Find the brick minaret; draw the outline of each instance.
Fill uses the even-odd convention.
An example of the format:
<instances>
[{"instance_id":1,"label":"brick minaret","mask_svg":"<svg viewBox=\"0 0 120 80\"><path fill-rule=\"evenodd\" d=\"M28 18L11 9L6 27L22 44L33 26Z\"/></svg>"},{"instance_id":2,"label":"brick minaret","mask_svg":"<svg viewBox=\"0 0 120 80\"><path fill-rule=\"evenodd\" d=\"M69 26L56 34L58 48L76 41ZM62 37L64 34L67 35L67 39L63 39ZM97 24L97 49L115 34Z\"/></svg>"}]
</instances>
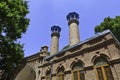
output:
<instances>
[{"instance_id":1,"label":"brick minaret","mask_svg":"<svg viewBox=\"0 0 120 80\"><path fill-rule=\"evenodd\" d=\"M76 12L72 12L68 14L66 18L67 18L69 27L69 45L71 46L80 42L79 30L78 27L79 23L78 18L79 20L79 16Z\"/></svg>"},{"instance_id":2,"label":"brick minaret","mask_svg":"<svg viewBox=\"0 0 120 80\"><path fill-rule=\"evenodd\" d=\"M52 37L51 46L50 55L54 54L54 53L58 52L59 44L59 40L60 34L59 34L61 30L62 29L58 26L52 26L51 29L52 32L51 37Z\"/></svg>"}]
</instances>

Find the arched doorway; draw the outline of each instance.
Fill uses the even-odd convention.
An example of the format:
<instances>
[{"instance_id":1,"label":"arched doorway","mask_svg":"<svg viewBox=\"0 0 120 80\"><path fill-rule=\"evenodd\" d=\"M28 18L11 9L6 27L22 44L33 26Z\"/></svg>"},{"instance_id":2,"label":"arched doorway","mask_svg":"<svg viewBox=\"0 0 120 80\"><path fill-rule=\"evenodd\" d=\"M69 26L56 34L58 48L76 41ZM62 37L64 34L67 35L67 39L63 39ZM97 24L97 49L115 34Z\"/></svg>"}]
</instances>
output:
<instances>
[{"instance_id":1,"label":"arched doorway","mask_svg":"<svg viewBox=\"0 0 120 80\"><path fill-rule=\"evenodd\" d=\"M17 75L15 79L16 80L36 80L36 73L34 69L30 64L26 64L26 65Z\"/></svg>"}]
</instances>

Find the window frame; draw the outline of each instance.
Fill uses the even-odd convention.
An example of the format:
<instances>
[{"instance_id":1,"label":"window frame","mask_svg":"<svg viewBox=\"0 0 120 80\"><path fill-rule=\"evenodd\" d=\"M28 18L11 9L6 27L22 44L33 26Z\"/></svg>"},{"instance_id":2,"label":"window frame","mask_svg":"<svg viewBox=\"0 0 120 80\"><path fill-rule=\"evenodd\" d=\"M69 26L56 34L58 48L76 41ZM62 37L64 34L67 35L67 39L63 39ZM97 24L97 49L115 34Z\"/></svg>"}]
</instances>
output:
<instances>
[{"instance_id":1,"label":"window frame","mask_svg":"<svg viewBox=\"0 0 120 80\"><path fill-rule=\"evenodd\" d=\"M65 80L61 78L64 78L64 73L62 72L63 73L58 73L57 75L57 79L60 78L60 80Z\"/></svg>"},{"instance_id":2,"label":"window frame","mask_svg":"<svg viewBox=\"0 0 120 80\"><path fill-rule=\"evenodd\" d=\"M108 80L107 72L105 71L105 67L109 67L110 69L111 74L110 72L111 75L113 80L114 80L112 72L109 64L108 65L108 61L106 61L106 64L98 65L94 65L94 68L97 80L99 80L99 77L98 68L100 68L102 73L101 72L102 75L104 80ZM100 59L104 59L106 58L102 58ZM97 62L97 59L96 60ZM99 60L98 61L99 63Z\"/></svg>"},{"instance_id":3,"label":"window frame","mask_svg":"<svg viewBox=\"0 0 120 80\"><path fill-rule=\"evenodd\" d=\"M98 74L99 74L97 70L97 68L100 68L102 71L103 79L106 80L107 80L106 72L105 71L104 67L109 66L107 63L106 65L96 66L94 67L96 74L97 80L99 80Z\"/></svg>"},{"instance_id":4,"label":"window frame","mask_svg":"<svg viewBox=\"0 0 120 80\"><path fill-rule=\"evenodd\" d=\"M61 79L59 80L64 80L64 67L62 66L63 67L59 67L56 75L57 80L58 80L59 77Z\"/></svg>"},{"instance_id":5,"label":"window frame","mask_svg":"<svg viewBox=\"0 0 120 80\"><path fill-rule=\"evenodd\" d=\"M50 71L47 71L46 76L46 80L50 80Z\"/></svg>"},{"instance_id":6,"label":"window frame","mask_svg":"<svg viewBox=\"0 0 120 80\"><path fill-rule=\"evenodd\" d=\"M77 74L78 80L81 80L81 73L79 72L84 71L83 67L83 64L79 62L77 62L73 65L71 72L72 72L72 80L74 80L74 73L77 72ZM77 69L73 69L75 66L74 65L76 64L81 64L82 66L81 66ZM83 75L85 76L85 74ZM85 78L86 77L84 77L84 78Z\"/></svg>"},{"instance_id":7,"label":"window frame","mask_svg":"<svg viewBox=\"0 0 120 80\"><path fill-rule=\"evenodd\" d=\"M50 80L50 76L46 76L46 80Z\"/></svg>"}]
</instances>

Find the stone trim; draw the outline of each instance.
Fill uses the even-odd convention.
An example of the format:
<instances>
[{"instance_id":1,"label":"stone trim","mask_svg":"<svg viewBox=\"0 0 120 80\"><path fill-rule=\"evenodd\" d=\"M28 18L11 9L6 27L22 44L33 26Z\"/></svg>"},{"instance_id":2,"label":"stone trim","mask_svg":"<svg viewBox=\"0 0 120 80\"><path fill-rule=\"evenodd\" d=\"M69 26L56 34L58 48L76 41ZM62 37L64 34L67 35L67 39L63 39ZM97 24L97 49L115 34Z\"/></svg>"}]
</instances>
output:
<instances>
[{"instance_id":1,"label":"stone trim","mask_svg":"<svg viewBox=\"0 0 120 80\"><path fill-rule=\"evenodd\" d=\"M97 44L83 49L79 49L75 50L76 52L74 52L71 54L61 57L57 58L59 59L53 60L53 63L56 63L64 60L68 58L72 58L76 56L81 55L81 54L86 52L90 52L97 49L102 47L106 45L106 43L110 42L114 39L109 39L111 40L103 41ZM78 50L79 51L77 51L77 50ZM63 54L64 54L64 53L63 52Z\"/></svg>"},{"instance_id":2,"label":"stone trim","mask_svg":"<svg viewBox=\"0 0 120 80\"><path fill-rule=\"evenodd\" d=\"M69 27L71 23L77 23L75 24L79 25L79 21L77 19L73 19L68 22Z\"/></svg>"},{"instance_id":3,"label":"stone trim","mask_svg":"<svg viewBox=\"0 0 120 80\"><path fill-rule=\"evenodd\" d=\"M60 34L56 32L53 32L51 35L51 37L56 36L59 38L60 36Z\"/></svg>"},{"instance_id":4,"label":"stone trim","mask_svg":"<svg viewBox=\"0 0 120 80\"><path fill-rule=\"evenodd\" d=\"M93 64L92 66L83 67L83 70L93 70L94 68Z\"/></svg>"},{"instance_id":5,"label":"stone trim","mask_svg":"<svg viewBox=\"0 0 120 80\"><path fill-rule=\"evenodd\" d=\"M36 60L40 60L44 58L36 58L34 59L26 60L26 62L31 62Z\"/></svg>"},{"instance_id":6,"label":"stone trim","mask_svg":"<svg viewBox=\"0 0 120 80\"><path fill-rule=\"evenodd\" d=\"M41 76L41 79L45 79L45 76Z\"/></svg>"},{"instance_id":7,"label":"stone trim","mask_svg":"<svg viewBox=\"0 0 120 80\"><path fill-rule=\"evenodd\" d=\"M90 52L105 46L106 45L107 46L107 43L109 43L109 44L113 42L113 39L107 40L106 41L102 41L94 45L90 46L90 47L87 47L82 49L78 49L79 46L76 47L72 49L70 51L72 50L73 51L72 54L69 54L62 57L59 57L58 59L55 59L55 60L53 59L53 65L54 63L57 63L64 60L69 58L72 58L76 56L78 56L81 55L82 53L85 53L85 52ZM49 61L49 62L44 64L44 66L50 65ZM62 54L56 56L58 56L65 54L65 52L63 52ZM56 57L55 55L53 58ZM77 50L75 48L77 48ZM74 51L76 51L75 53ZM73 50L74 49L74 51Z\"/></svg>"},{"instance_id":8,"label":"stone trim","mask_svg":"<svg viewBox=\"0 0 120 80\"><path fill-rule=\"evenodd\" d=\"M111 65L115 64L119 64L120 62L120 58L118 59L117 59L109 61L110 66Z\"/></svg>"},{"instance_id":9,"label":"stone trim","mask_svg":"<svg viewBox=\"0 0 120 80\"><path fill-rule=\"evenodd\" d=\"M37 67L39 68L51 65L50 63L46 63L40 66Z\"/></svg>"}]
</instances>

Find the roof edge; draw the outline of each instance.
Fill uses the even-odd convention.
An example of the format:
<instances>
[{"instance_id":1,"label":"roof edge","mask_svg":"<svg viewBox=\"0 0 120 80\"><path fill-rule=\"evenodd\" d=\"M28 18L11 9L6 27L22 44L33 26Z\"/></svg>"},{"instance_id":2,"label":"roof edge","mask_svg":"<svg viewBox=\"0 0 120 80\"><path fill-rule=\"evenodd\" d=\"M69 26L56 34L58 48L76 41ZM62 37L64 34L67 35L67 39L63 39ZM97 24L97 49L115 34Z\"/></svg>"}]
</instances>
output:
<instances>
[{"instance_id":1,"label":"roof edge","mask_svg":"<svg viewBox=\"0 0 120 80\"><path fill-rule=\"evenodd\" d=\"M96 38L104 35L110 33L115 40L118 45L120 46L120 43L109 29L107 30L106 30L102 32L98 33L91 37L81 42L67 48L61 51L55 53L55 54L48 56L43 59L48 60L55 56L68 50L80 45L92 40Z\"/></svg>"}]
</instances>

